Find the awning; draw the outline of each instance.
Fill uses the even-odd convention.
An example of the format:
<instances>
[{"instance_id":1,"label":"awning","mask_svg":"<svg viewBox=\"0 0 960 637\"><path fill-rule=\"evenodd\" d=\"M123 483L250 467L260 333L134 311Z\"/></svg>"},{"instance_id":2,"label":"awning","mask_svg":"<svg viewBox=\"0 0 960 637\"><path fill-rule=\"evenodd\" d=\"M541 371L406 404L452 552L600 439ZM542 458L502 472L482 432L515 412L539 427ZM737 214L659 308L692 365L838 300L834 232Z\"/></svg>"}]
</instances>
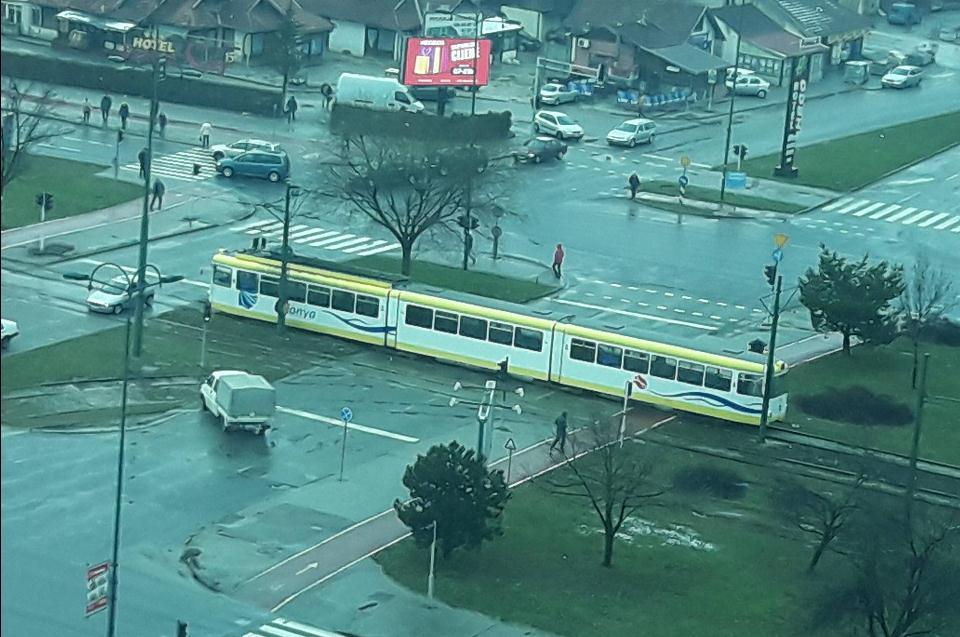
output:
<instances>
[{"instance_id":1,"label":"awning","mask_svg":"<svg viewBox=\"0 0 960 637\"><path fill-rule=\"evenodd\" d=\"M655 49L640 48L643 50L693 75L701 75L713 70L725 69L731 64L722 58L711 54L701 49L686 43Z\"/></svg>"},{"instance_id":2,"label":"awning","mask_svg":"<svg viewBox=\"0 0 960 637\"><path fill-rule=\"evenodd\" d=\"M101 30L125 33L137 27L135 23L104 18L87 14L73 10L63 10L55 16L58 19L90 25Z\"/></svg>"}]
</instances>

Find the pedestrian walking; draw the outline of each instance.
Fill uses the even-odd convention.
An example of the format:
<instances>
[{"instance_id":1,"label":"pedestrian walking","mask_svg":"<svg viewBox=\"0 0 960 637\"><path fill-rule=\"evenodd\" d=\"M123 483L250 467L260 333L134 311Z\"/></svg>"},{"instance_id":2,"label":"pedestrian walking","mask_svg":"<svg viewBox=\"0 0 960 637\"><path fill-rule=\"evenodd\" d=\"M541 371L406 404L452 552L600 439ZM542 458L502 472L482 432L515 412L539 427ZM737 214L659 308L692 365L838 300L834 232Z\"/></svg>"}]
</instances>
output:
<instances>
[{"instance_id":1,"label":"pedestrian walking","mask_svg":"<svg viewBox=\"0 0 960 637\"><path fill-rule=\"evenodd\" d=\"M85 96L82 106L82 120L84 125L89 125L90 120L92 112L92 107L88 99Z\"/></svg>"},{"instance_id":2,"label":"pedestrian walking","mask_svg":"<svg viewBox=\"0 0 960 637\"><path fill-rule=\"evenodd\" d=\"M561 453L565 453L565 446L567 430L567 413L565 410L555 421L555 437L550 447L551 453L559 445Z\"/></svg>"},{"instance_id":3,"label":"pedestrian walking","mask_svg":"<svg viewBox=\"0 0 960 637\"><path fill-rule=\"evenodd\" d=\"M122 102L118 110L118 114L121 119L121 126L122 130L126 130L127 122L130 114L130 110L129 106L126 102Z\"/></svg>"},{"instance_id":4,"label":"pedestrian walking","mask_svg":"<svg viewBox=\"0 0 960 637\"><path fill-rule=\"evenodd\" d=\"M146 171L149 161L148 156L148 152L147 148L143 148L138 152L139 170L139 175L142 179L146 177Z\"/></svg>"},{"instance_id":5,"label":"pedestrian walking","mask_svg":"<svg viewBox=\"0 0 960 637\"><path fill-rule=\"evenodd\" d=\"M165 136L165 131L168 121L168 119L164 112L161 111L158 116L159 132L160 136L163 137Z\"/></svg>"},{"instance_id":6,"label":"pedestrian walking","mask_svg":"<svg viewBox=\"0 0 960 637\"><path fill-rule=\"evenodd\" d=\"M158 210L162 209L162 203L165 190L165 186L160 179L155 179L152 191L152 197L149 210L153 211L155 203Z\"/></svg>"},{"instance_id":7,"label":"pedestrian walking","mask_svg":"<svg viewBox=\"0 0 960 637\"><path fill-rule=\"evenodd\" d=\"M629 188L631 193L631 199L635 200L638 191L640 186L640 179L636 172L633 172L628 179Z\"/></svg>"},{"instance_id":8,"label":"pedestrian walking","mask_svg":"<svg viewBox=\"0 0 960 637\"><path fill-rule=\"evenodd\" d=\"M210 138L212 130L212 126L209 122L204 122L200 128L200 140L202 148L209 148L210 144Z\"/></svg>"},{"instance_id":9,"label":"pedestrian walking","mask_svg":"<svg viewBox=\"0 0 960 637\"><path fill-rule=\"evenodd\" d=\"M292 123L296 118L296 113L298 109L298 103L295 96L291 95L286 103L285 110L287 116L287 120L288 124Z\"/></svg>"},{"instance_id":10,"label":"pedestrian walking","mask_svg":"<svg viewBox=\"0 0 960 637\"><path fill-rule=\"evenodd\" d=\"M562 277L562 270L561 270L565 254L562 244L558 243L555 250L554 255L552 268L555 275L558 279Z\"/></svg>"},{"instance_id":11,"label":"pedestrian walking","mask_svg":"<svg viewBox=\"0 0 960 637\"><path fill-rule=\"evenodd\" d=\"M327 83L323 83L320 88L320 92L324 99L323 106L325 110L329 110L334 94L333 87Z\"/></svg>"},{"instance_id":12,"label":"pedestrian walking","mask_svg":"<svg viewBox=\"0 0 960 637\"><path fill-rule=\"evenodd\" d=\"M109 95L104 95L101 99L100 104L100 108L103 126L107 126L111 108L112 108L112 100Z\"/></svg>"}]
</instances>

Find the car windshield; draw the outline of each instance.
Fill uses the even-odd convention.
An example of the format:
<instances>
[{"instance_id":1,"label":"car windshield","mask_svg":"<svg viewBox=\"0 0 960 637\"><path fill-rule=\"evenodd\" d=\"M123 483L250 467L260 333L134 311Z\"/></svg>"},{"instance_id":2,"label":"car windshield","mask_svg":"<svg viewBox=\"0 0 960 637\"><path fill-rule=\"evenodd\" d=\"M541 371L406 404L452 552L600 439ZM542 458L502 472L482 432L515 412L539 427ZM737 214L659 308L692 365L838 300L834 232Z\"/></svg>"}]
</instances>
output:
<instances>
[{"instance_id":1,"label":"car windshield","mask_svg":"<svg viewBox=\"0 0 960 637\"><path fill-rule=\"evenodd\" d=\"M550 92L556 92L560 90L561 90L561 86L557 84L548 84L543 87L543 91Z\"/></svg>"},{"instance_id":2,"label":"car windshield","mask_svg":"<svg viewBox=\"0 0 960 637\"><path fill-rule=\"evenodd\" d=\"M618 126L615 130L628 133L633 133L637 131L639 127L638 125L625 122Z\"/></svg>"},{"instance_id":3,"label":"car windshield","mask_svg":"<svg viewBox=\"0 0 960 637\"><path fill-rule=\"evenodd\" d=\"M126 279L119 277L101 284L99 289L110 294L119 294L125 292L128 284Z\"/></svg>"},{"instance_id":4,"label":"car windshield","mask_svg":"<svg viewBox=\"0 0 960 637\"><path fill-rule=\"evenodd\" d=\"M558 115L557 118L558 123L562 125L574 125L577 123L568 116L564 115Z\"/></svg>"},{"instance_id":5,"label":"car windshield","mask_svg":"<svg viewBox=\"0 0 960 637\"><path fill-rule=\"evenodd\" d=\"M905 76L909 75L909 69L897 68L891 72L892 75Z\"/></svg>"}]
</instances>

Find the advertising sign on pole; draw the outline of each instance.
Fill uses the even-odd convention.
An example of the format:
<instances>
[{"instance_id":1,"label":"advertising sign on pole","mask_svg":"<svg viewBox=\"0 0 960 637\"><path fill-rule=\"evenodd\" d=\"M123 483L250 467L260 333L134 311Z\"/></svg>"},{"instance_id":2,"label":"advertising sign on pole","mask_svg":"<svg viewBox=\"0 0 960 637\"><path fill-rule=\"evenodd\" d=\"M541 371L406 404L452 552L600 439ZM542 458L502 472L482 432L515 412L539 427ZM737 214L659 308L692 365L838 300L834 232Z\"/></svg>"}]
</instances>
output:
<instances>
[{"instance_id":1,"label":"advertising sign on pole","mask_svg":"<svg viewBox=\"0 0 960 637\"><path fill-rule=\"evenodd\" d=\"M108 604L109 579L108 577L110 565L108 561L88 567L86 575L86 585L87 591L86 595L85 614L88 617L106 608Z\"/></svg>"},{"instance_id":2,"label":"advertising sign on pole","mask_svg":"<svg viewBox=\"0 0 960 637\"><path fill-rule=\"evenodd\" d=\"M403 83L409 86L485 86L489 80L489 65L491 46L490 40L431 38L410 37L407 41L404 64ZM479 57L475 51L479 47Z\"/></svg>"}]
</instances>

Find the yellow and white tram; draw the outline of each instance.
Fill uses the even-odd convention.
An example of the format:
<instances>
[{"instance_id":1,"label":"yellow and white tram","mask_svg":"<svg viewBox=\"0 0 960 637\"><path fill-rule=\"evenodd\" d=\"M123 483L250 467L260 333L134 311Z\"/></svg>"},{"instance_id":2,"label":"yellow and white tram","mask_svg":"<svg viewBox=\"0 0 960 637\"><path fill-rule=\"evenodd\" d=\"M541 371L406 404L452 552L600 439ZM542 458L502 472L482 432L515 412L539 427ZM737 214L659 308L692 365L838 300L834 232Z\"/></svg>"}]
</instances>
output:
<instances>
[{"instance_id":1,"label":"yellow and white tram","mask_svg":"<svg viewBox=\"0 0 960 637\"><path fill-rule=\"evenodd\" d=\"M473 296L461 301L395 286L389 281L343 273L298 262L288 264L286 324L295 327L480 368L497 369L506 360L508 373L621 397L628 382L632 384L631 399L742 423L759 424L765 366L761 362L699 351L578 324L577 317L558 319L538 317L521 305L491 307L495 301ZM214 256L210 302L216 311L275 323L279 289L280 260L261 254L219 252ZM787 367L778 361L770 401L770 420L782 420L787 408L787 394L779 388Z\"/></svg>"}]
</instances>

